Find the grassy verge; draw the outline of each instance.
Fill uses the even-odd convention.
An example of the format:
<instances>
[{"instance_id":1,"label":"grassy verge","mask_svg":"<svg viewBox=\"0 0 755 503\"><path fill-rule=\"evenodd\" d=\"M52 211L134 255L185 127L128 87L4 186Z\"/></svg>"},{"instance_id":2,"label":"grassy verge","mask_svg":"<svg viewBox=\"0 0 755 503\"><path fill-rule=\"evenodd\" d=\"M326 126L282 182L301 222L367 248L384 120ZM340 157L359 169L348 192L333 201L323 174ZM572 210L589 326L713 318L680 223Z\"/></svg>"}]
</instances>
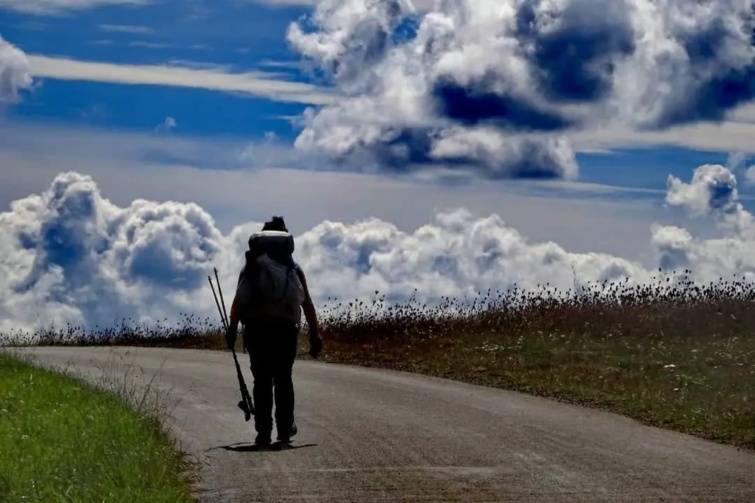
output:
<instances>
[{"instance_id":1,"label":"grassy verge","mask_svg":"<svg viewBox=\"0 0 755 503\"><path fill-rule=\"evenodd\" d=\"M633 417L647 424L674 429L724 443L755 449L755 371L753 342L713 334L705 341L650 335L640 340L623 337L596 337L591 334L551 334L540 332L514 334L491 331L487 333L445 335L432 338L416 338L403 346L384 341L360 344L336 336L328 341L327 361L416 372L504 389L516 390L578 404L606 409ZM747 354L738 354L731 351L745 350Z\"/></svg>"},{"instance_id":2,"label":"grassy verge","mask_svg":"<svg viewBox=\"0 0 755 503\"><path fill-rule=\"evenodd\" d=\"M402 305L386 305L383 297L376 297L371 303L334 301L320 310L326 361L411 371L506 389L511 389L618 412L652 425L674 429L724 443L755 450L755 285L735 280L695 286L682 275L669 282L632 287L623 282L594 285L564 292L544 287L538 292L515 290L481 293L474 299L444 299L430 307L410 300ZM207 320L199 324L189 316L179 328L139 328L125 323L117 330L84 333L74 330L41 333L35 342L47 344L119 344L224 349L222 334ZM306 348L306 337L302 337L302 349Z\"/></svg>"},{"instance_id":3,"label":"grassy verge","mask_svg":"<svg viewBox=\"0 0 755 503\"><path fill-rule=\"evenodd\" d=\"M432 308L411 302L386 311L379 300L368 306L352 303L346 315L335 305L332 316L325 312L328 328L328 361L405 370L539 395L625 414L651 425L673 429L721 442L755 450L755 286L737 282L718 282L701 287L682 282L631 288L621 284L599 285L576 294L569 292L559 295L554 291L489 293L463 305L454 299Z\"/></svg>"},{"instance_id":4,"label":"grassy verge","mask_svg":"<svg viewBox=\"0 0 755 503\"><path fill-rule=\"evenodd\" d=\"M124 400L125 387L110 393L58 372L40 368L9 354L0 353L0 486L0 501L45 501L88 502L92 501L165 502L192 501L188 483L184 475L187 464L163 430L159 411L146 405L154 402L141 401L144 410L137 410Z\"/></svg>"}]
</instances>

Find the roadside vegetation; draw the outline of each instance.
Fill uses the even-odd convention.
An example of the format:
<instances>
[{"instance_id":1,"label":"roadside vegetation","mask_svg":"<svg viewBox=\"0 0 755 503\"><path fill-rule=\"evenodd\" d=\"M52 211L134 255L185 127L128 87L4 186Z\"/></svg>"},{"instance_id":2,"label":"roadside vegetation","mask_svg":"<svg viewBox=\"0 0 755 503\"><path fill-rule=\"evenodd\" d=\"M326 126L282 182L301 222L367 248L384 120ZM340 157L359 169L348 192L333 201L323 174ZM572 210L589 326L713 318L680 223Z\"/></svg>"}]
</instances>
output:
<instances>
[{"instance_id":1,"label":"roadside vegetation","mask_svg":"<svg viewBox=\"0 0 755 503\"><path fill-rule=\"evenodd\" d=\"M165 414L163 397L155 395L148 386L140 391L127 380L105 375L97 383L90 385L72 375L39 367L30 360L3 350L0 354L0 477L0 502L92 502L96 501L133 502L143 501L172 503L192 501L188 473L189 464L163 429Z\"/></svg>"},{"instance_id":2,"label":"roadside vegetation","mask_svg":"<svg viewBox=\"0 0 755 503\"><path fill-rule=\"evenodd\" d=\"M632 286L625 282L603 283L561 291L545 285L535 292L514 288L501 292L481 292L475 298L445 299L429 307L412 299L400 305L388 305L379 291L372 302L331 300L320 308L325 361L404 370L534 394L622 413L649 424L678 430L713 440L755 450L755 285L736 279L701 285L692 283L687 270L673 280L659 277L650 285ZM214 319L199 320L187 315L179 326L141 327L127 320L119 327L86 333L74 327L37 333L33 343L46 344L168 346L182 348L224 349L222 333ZM302 351L308 338L302 337Z\"/></svg>"}]
</instances>

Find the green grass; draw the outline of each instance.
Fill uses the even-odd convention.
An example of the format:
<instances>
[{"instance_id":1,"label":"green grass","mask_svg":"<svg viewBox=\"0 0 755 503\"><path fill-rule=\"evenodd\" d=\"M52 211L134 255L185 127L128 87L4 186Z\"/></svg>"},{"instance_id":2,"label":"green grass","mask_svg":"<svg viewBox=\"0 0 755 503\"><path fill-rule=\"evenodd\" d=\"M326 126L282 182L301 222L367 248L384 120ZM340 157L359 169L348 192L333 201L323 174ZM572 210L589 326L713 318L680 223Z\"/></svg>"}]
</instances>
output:
<instances>
[{"instance_id":1,"label":"green grass","mask_svg":"<svg viewBox=\"0 0 755 503\"><path fill-rule=\"evenodd\" d=\"M577 404L606 409L636 418L649 425L670 428L720 442L755 450L755 342L752 337L746 340L736 340L714 335L704 341L654 336L644 337L642 342L623 336L612 338L596 337L592 334L548 334L535 331L527 333L494 332L474 334L457 333L430 338L417 338L409 343L399 344L389 340L374 344L357 344L334 335L328 339L327 361L408 371L504 389L515 390ZM742 353L730 353L732 347Z\"/></svg>"},{"instance_id":2,"label":"green grass","mask_svg":"<svg viewBox=\"0 0 755 503\"><path fill-rule=\"evenodd\" d=\"M185 473L187 463L168 436L162 431L158 410L140 411L123 401L123 397L58 372L40 368L9 354L0 353L0 502L187 502L192 500Z\"/></svg>"}]
</instances>

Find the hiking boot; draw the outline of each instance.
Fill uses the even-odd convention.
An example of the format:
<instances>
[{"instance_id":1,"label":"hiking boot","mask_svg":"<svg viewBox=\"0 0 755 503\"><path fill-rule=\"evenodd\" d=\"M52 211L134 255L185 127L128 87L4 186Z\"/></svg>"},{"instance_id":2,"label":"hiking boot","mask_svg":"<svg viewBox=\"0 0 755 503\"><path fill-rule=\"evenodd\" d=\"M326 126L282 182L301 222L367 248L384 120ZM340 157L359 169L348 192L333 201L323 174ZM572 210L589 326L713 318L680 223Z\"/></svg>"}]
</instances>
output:
<instances>
[{"instance_id":1,"label":"hiking boot","mask_svg":"<svg viewBox=\"0 0 755 503\"><path fill-rule=\"evenodd\" d=\"M297 434L298 430L296 423L292 419L292 423L289 430L288 434L283 434L279 433L278 440L282 443L290 443L292 437Z\"/></svg>"},{"instance_id":2,"label":"hiking boot","mask_svg":"<svg viewBox=\"0 0 755 503\"><path fill-rule=\"evenodd\" d=\"M258 434L255 440L255 445L265 447L271 445L272 442L269 434L266 435L262 434Z\"/></svg>"}]
</instances>

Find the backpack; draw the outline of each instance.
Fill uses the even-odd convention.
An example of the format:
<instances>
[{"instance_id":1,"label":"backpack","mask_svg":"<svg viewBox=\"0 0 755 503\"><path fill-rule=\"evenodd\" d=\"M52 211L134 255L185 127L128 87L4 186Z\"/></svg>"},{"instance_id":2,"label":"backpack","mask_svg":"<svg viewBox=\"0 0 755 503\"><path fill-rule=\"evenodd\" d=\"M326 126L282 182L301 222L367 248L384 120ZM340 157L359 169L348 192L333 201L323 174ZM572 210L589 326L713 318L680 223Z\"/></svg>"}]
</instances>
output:
<instances>
[{"instance_id":1,"label":"backpack","mask_svg":"<svg viewBox=\"0 0 755 503\"><path fill-rule=\"evenodd\" d=\"M298 274L296 265L292 256L294 249L293 236L286 232L276 231L263 231L252 235L249 239L249 250L245 252L246 263L238 282L236 294L240 307L241 322L245 324L260 316L271 316L284 318L298 324L301 319L301 307L305 299L305 291Z\"/></svg>"}]
</instances>

